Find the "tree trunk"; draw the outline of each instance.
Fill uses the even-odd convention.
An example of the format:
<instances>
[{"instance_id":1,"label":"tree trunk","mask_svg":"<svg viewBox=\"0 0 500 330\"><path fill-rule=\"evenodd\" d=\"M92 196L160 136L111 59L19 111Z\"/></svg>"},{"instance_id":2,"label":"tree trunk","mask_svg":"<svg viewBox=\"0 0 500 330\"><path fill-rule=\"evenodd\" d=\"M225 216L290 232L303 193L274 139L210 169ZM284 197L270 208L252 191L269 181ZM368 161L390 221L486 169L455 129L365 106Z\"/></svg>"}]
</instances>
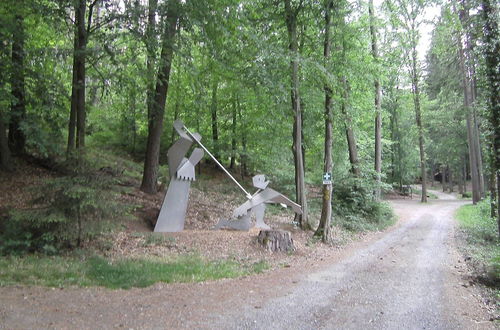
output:
<instances>
[{"instance_id":1,"label":"tree trunk","mask_svg":"<svg viewBox=\"0 0 500 330\"><path fill-rule=\"evenodd\" d=\"M375 92L375 162L374 167L376 174L376 180L375 197L377 200L380 199L381 172L382 153L381 148L382 148L381 137L382 123L381 118L381 98L382 96L380 82L378 77L376 77L374 82ZM373 0L369 0L370 31L371 35L372 47L372 55L375 63L379 62L378 61L377 33L375 25L375 16L374 9Z\"/></svg>"},{"instance_id":2,"label":"tree trunk","mask_svg":"<svg viewBox=\"0 0 500 330\"><path fill-rule=\"evenodd\" d=\"M167 18L165 23L160 61L153 103L150 116L148 119L148 134L143 176L140 190L152 194L157 192L157 180L159 160L160 140L163 128L163 121L168 90L171 66L174 50L175 35L177 30L177 23L179 15L179 0L169 0L167 7Z\"/></svg>"},{"instance_id":3,"label":"tree trunk","mask_svg":"<svg viewBox=\"0 0 500 330\"><path fill-rule=\"evenodd\" d=\"M241 138L242 150L239 156L241 164L241 176L243 180L248 174L247 153L247 141L246 128L243 124L241 127L240 134L241 132ZM239 122L242 123L244 122L242 117L241 104L239 100L239 97L237 97L236 100L238 114Z\"/></svg>"},{"instance_id":4,"label":"tree trunk","mask_svg":"<svg viewBox=\"0 0 500 330\"><path fill-rule=\"evenodd\" d=\"M295 219L299 224L302 229L310 229L310 225L308 217L308 209L307 205L303 157L302 128L302 116L299 83L299 70L297 24L297 17L302 5L297 8L292 8L291 0L284 0L285 8L285 19L287 27L290 54L291 58L290 63L290 75L291 99L292 111L294 115L293 142L292 150L294 155L296 194L297 203L302 206L302 214L296 215Z\"/></svg>"},{"instance_id":5,"label":"tree trunk","mask_svg":"<svg viewBox=\"0 0 500 330\"><path fill-rule=\"evenodd\" d=\"M332 90L329 84L325 82L324 86L325 96L324 110L325 126L324 151L324 173L332 173L332 144L333 136L332 113ZM332 184L323 184L322 191L322 207L320 221L317 229L314 235L321 237L323 242L327 243L330 239L330 228L332 213ZM333 0L325 0L325 29L324 52L324 56L325 68L330 57L331 45L331 14L333 7Z\"/></svg>"},{"instance_id":6,"label":"tree trunk","mask_svg":"<svg viewBox=\"0 0 500 330\"><path fill-rule=\"evenodd\" d=\"M454 184L453 183L453 174L452 169L448 169L448 189L451 194L453 191Z\"/></svg>"},{"instance_id":7,"label":"tree trunk","mask_svg":"<svg viewBox=\"0 0 500 330\"><path fill-rule=\"evenodd\" d=\"M232 113L231 134L231 151L230 164L229 168L233 171L236 163L237 143L236 137L237 135L237 112L236 99L233 95Z\"/></svg>"},{"instance_id":8,"label":"tree trunk","mask_svg":"<svg viewBox=\"0 0 500 330\"><path fill-rule=\"evenodd\" d=\"M147 54L146 65L147 96L147 106L148 120L152 116L155 93L155 89L154 78L155 73L156 53L157 49L156 28L156 17L158 2L158 0L148 0L148 24L146 30L146 36L145 41Z\"/></svg>"},{"instance_id":9,"label":"tree trunk","mask_svg":"<svg viewBox=\"0 0 500 330\"><path fill-rule=\"evenodd\" d=\"M472 185L472 192L473 204L477 204L481 198L480 194L478 170L477 165L478 163L476 159L477 153L475 149L476 145L475 140L474 142L475 137L473 125L473 120L471 110L471 93L470 82L467 71L466 62L465 64L466 59L465 52L461 42L459 42L459 63L462 76L462 86L464 94L464 106L466 113L466 119L467 133L469 156L469 160ZM461 20L464 17L463 10L461 10L460 14Z\"/></svg>"},{"instance_id":10,"label":"tree trunk","mask_svg":"<svg viewBox=\"0 0 500 330\"><path fill-rule=\"evenodd\" d=\"M483 169L483 165L481 148L479 127L477 122L477 118L475 106L473 100L472 105L473 105L471 109L472 111L473 130L474 136L474 145L475 143L474 149L476 154L475 156L477 164L476 166L478 173L477 172L478 178L478 187L481 198L485 196L485 183ZM472 91L472 85L471 88Z\"/></svg>"},{"instance_id":11,"label":"tree trunk","mask_svg":"<svg viewBox=\"0 0 500 330\"><path fill-rule=\"evenodd\" d=\"M441 180L442 190L444 193L446 189L445 180L445 169L443 165L441 165L440 168Z\"/></svg>"},{"instance_id":12,"label":"tree trunk","mask_svg":"<svg viewBox=\"0 0 500 330\"><path fill-rule=\"evenodd\" d=\"M76 23L78 42L78 48L75 55L77 59L76 66L72 69L76 71L76 140L76 150L82 150L85 146L85 132L86 112L85 105L86 75L86 57L87 31L85 25L86 0L80 0L78 3L78 7L76 10Z\"/></svg>"},{"instance_id":13,"label":"tree trunk","mask_svg":"<svg viewBox=\"0 0 500 330\"><path fill-rule=\"evenodd\" d=\"M8 139L6 133L6 127L5 123L3 119L2 111L0 109L0 168L7 171L13 171L14 168L9 147L8 146Z\"/></svg>"},{"instance_id":14,"label":"tree trunk","mask_svg":"<svg viewBox=\"0 0 500 330\"><path fill-rule=\"evenodd\" d=\"M496 174L496 212L499 236L500 236L500 73L498 68L500 67L500 42L499 19L498 4L489 0L482 0L482 14L484 22L484 33L483 38L485 46L485 57L486 75L489 95L488 110L488 119L492 130L492 134L491 138L492 142L492 154L491 156L492 172ZM494 181L492 180L492 187Z\"/></svg>"},{"instance_id":15,"label":"tree trunk","mask_svg":"<svg viewBox=\"0 0 500 330\"><path fill-rule=\"evenodd\" d=\"M348 89L348 85L347 81L344 77L342 80L343 84L343 95L341 103L341 112L344 117L344 122L348 147L349 159L351 166L351 173L356 177L360 177L359 159L358 158L357 147L355 135L352 126L352 121L350 116L347 111L347 105L349 96Z\"/></svg>"},{"instance_id":16,"label":"tree trunk","mask_svg":"<svg viewBox=\"0 0 500 330\"><path fill-rule=\"evenodd\" d=\"M213 154L216 159L220 160L219 141L218 123L217 106L218 108L217 100L218 84L218 80L219 79L215 78L213 83L212 90L212 96L210 108L211 114L212 137L212 146Z\"/></svg>"},{"instance_id":17,"label":"tree trunk","mask_svg":"<svg viewBox=\"0 0 500 330\"><path fill-rule=\"evenodd\" d=\"M21 128L21 124L26 115L25 92L25 69L24 65L25 49L24 18L20 15L15 15L14 20L14 26L12 48L12 57L11 92L12 96L10 122L9 125L8 142L11 152L21 154L24 152L26 138Z\"/></svg>"},{"instance_id":18,"label":"tree trunk","mask_svg":"<svg viewBox=\"0 0 500 330\"><path fill-rule=\"evenodd\" d=\"M427 202L427 189L426 166L426 159L424 147L424 141L423 128L421 116L420 102L419 79L417 67L417 60L418 62L416 47L416 42L417 41L413 40L412 49L412 91L415 110L416 122L418 130L419 146L420 160L420 164L422 184L422 190L421 201L422 203Z\"/></svg>"}]
</instances>

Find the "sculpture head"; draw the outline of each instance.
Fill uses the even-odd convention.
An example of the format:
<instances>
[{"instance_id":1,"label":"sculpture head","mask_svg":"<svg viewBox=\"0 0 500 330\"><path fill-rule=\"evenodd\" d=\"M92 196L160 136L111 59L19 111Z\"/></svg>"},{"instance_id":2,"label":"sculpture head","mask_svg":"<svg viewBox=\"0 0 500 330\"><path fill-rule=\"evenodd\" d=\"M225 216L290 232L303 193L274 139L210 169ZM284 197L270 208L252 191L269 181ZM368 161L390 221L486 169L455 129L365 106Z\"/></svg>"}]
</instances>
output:
<instances>
[{"instance_id":1,"label":"sculpture head","mask_svg":"<svg viewBox=\"0 0 500 330\"><path fill-rule=\"evenodd\" d=\"M264 189L268 186L269 182L270 181L265 181L265 176L263 175L255 175L252 180L253 180L253 186L259 189Z\"/></svg>"}]
</instances>

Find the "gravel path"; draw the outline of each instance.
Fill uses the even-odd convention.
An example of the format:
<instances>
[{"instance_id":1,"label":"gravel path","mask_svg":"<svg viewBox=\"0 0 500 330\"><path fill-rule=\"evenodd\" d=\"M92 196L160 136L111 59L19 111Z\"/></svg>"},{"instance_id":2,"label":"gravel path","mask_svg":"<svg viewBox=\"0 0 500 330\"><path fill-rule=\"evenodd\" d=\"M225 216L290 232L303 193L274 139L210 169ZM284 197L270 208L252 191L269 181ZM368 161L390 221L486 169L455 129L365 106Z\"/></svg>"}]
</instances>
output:
<instances>
[{"instance_id":1,"label":"gravel path","mask_svg":"<svg viewBox=\"0 0 500 330\"><path fill-rule=\"evenodd\" d=\"M300 267L284 268L272 273L239 279L197 284L156 285L146 289L119 290L113 291L100 288L58 290L43 288L10 287L0 288L0 328L173 328L244 329L489 329L494 327L483 309L475 288L464 284L461 274L465 268L453 245L453 212L465 202L451 199L421 204L415 200L397 200L391 202L401 220L398 225L386 232L375 234L365 241L355 243L341 251L337 251L320 263L308 264L306 260Z\"/></svg>"}]
</instances>

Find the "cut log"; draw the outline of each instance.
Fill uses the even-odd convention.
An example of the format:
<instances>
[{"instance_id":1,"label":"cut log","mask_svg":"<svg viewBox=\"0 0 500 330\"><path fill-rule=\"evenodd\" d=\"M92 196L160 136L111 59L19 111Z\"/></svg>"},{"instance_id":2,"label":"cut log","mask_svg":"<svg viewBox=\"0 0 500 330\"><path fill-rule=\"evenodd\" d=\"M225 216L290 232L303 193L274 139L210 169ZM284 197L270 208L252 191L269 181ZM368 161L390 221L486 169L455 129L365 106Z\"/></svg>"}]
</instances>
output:
<instances>
[{"instance_id":1,"label":"cut log","mask_svg":"<svg viewBox=\"0 0 500 330\"><path fill-rule=\"evenodd\" d=\"M291 252L296 250L294 246L292 237L290 232L282 230L260 230L258 237L258 242L266 249L273 252Z\"/></svg>"}]
</instances>

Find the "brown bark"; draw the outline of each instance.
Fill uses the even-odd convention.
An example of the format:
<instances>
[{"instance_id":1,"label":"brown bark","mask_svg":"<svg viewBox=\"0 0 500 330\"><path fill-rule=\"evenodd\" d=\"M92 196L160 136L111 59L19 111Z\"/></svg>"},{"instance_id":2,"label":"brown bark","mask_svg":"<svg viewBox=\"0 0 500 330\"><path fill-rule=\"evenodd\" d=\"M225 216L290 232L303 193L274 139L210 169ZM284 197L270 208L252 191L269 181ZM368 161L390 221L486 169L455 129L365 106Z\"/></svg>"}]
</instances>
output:
<instances>
[{"instance_id":1,"label":"brown bark","mask_svg":"<svg viewBox=\"0 0 500 330\"><path fill-rule=\"evenodd\" d=\"M300 96L299 69L299 62L298 58L299 54L298 47L297 22L297 18L302 6L302 1L296 8L292 8L291 0L284 0L285 8L285 21L287 26L289 46L290 56L290 86L291 106L294 117L293 138L293 144L292 148L294 157L296 193L296 198L297 202L302 208L302 214L296 215L295 220L299 224L302 229L310 229L310 225L308 217L308 211L306 194L304 166L303 159L302 126L302 114Z\"/></svg>"},{"instance_id":2,"label":"brown bark","mask_svg":"<svg viewBox=\"0 0 500 330\"><path fill-rule=\"evenodd\" d=\"M382 128L381 113L381 98L382 96L380 82L378 77L376 77L374 82L375 94L375 162L374 167L376 174L376 186L375 195L376 199L380 199L381 169L382 158L381 150L382 146L381 133ZM377 33L375 23L375 16L374 9L373 0L369 0L370 29L372 46L372 56L376 64L378 60Z\"/></svg>"},{"instance_id":3,"label":"brown bark","mask_svg":"<svg viewBox=\"0 0 500 330\"><path fill-rule=\"evenodd\" d=\"M11 57L12 61L11 88L12 99L8 138L8 142L11 152L21 154L24 150L26 138L21 128L21 124L26 115L25 92L25 72L24 63L25 51L24 18L20 15L15 15L14 20L14 27L12 43L12 53Z\"/></svg>"},{"instance_id":4,"label":"brown bark","mask_svg":"<svg viewBox=\"0 0 500 330\"><path fill-rule=\"evenodd\" d=\"M148 119L148 134L146 151L143 176L140 190L152 194L157 192L157 181L159 160L160 142L163 126L165 107L167 97L172 60L174 52L175 35L177 30L177 23L179 15L179 0L169 0L167 7L167 18L165 22L160 60L154 98L150 116Z\"/></svg>"},{"instance_id":5,"label":"brown bark","mask_svg":"<svg viewBox=\"0 0 500 330\"><path fill-rule=\"evenodd\" d=\"M324 83L325 98L324 109L325 126L324 149L324 173L332 173L332 144L333 136L332 113L332 90L328 83ZM330 239L330 227L332 215L332 184L324 184L322 188L322 206L321 215L318 227L314 235L321 237L323 242L327 243ZM324 51L324 59L325 67L330 56L331 46L331 14L333 7L333 0L325 0L325 28Z\"/></svg>"}]
</instances>

